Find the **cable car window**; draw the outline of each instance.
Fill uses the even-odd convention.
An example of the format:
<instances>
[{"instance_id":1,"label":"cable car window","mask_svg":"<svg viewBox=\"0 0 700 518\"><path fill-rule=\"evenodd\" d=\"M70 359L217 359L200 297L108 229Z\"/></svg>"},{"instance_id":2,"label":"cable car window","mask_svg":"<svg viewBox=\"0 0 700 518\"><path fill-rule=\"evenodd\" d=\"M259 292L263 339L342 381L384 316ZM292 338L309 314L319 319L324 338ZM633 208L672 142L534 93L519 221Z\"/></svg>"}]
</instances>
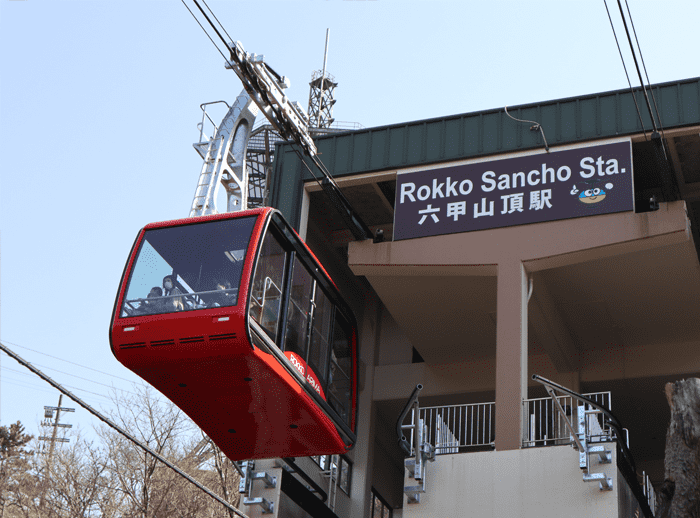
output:
<instances>
[{"instance_id":1,"label":"cable car window","mask_svg":"<svg viewBox=\"0 0 700 518\"><path fill-rule=\"evenodd\" d=\"M336 311L332 345L329 378L329 387L327 395L327 399L330 405L347 424L351 425L351 387L352 365L351 332L350 325L340 313Z\"/></svg>"},{"instance_id":2,"label":"cable car window","mask_svg":"<svg viewBox=\"0 0 700 518\"><path fill-rule=\"evenodd\" d=\"M285 341L285 352L288 351L298 354L305 362L307 357L308 328L311 305L311 297L314 286L314 281L307 269L304 267L297 257L295 257L293 268Z\"/></svg>"},{"instance_id":3,"label":"cable car window","mask_svg":"<svg viewBox=\"0 0 700 518\"><path fill-rule=\"evenodd\" d=\"M326 371L328 360L329 345L332 311L333 305L317 283L314 298L313 320L312 324L310 348L307 362L310 366L317 374L322 383L324 384L327 376Z\"/></svg>"},{"instance_id":4,"label":"cable car window","mask_svg":"<svg viewBox=\"0 0 700 518\"><path fill-rule=\"evenodd\" d=\"M260 256L256 269L250 300L250 316L255 319L270 337L276 341L276 337L282 299L282 290L286 257L286 253L275 236L269 231L265 237L261 249Z\"/></svg>"},{"instance_id":5,"label":"cable car window","mask_svg":"<svg viewBox=\"0 0 700 518\"><path fill-rule=\"evenodd\" d=\"M194 310L213 307L237 305L239 287L246 253L255 221L254 217L229 220L215 221L193 225L147 230L130 276L120 317L124 317Z\"/></svg>"}]
</instances>

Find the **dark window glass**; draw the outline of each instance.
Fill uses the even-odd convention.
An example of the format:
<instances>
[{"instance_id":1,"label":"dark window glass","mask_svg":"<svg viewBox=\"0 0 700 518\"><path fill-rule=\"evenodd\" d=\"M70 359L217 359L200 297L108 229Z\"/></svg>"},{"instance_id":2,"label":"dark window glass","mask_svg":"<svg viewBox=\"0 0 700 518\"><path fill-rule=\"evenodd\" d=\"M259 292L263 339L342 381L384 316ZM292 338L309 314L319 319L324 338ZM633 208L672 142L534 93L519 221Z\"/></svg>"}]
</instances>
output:
<instances>
[{"instance_id":1,"label":"dark window glass","mask_svg":"<svg viewBox=\"0 0 700 518\"><path fill-rule=\"evenodd\" d=\"M331 406L347 424L351 426L351 385L352 367L351 330L350 325L340 313L336 312L333 334L333 340L331 353L329 379L329 387L327 395L327 401Z\"/></svg>"},{"instance_id":2,"label":"dark window glass","mask_svg":"<svg viewBox=\"0 0 700 518\"><path fill-rule=\"evenodd\" d=\"M309 321L311 306L311 296L314 286L314 282L310 274L297 258L295 258L293 270L290 297L288 309L288 313L287 328L285 338L285 351L290 351L299 355L302 359L306 360L307 356L307 345L309 329Z\"/></svg>"},{"instance_id":3,"label":"dark window glass","mask_svg":"<svg viewBox=\"0 0 700 518\"><path fill-rule=\"evenodd\" d=\"M316 285L313 308L313 319L309 354L307 362L317 375L322 384L325 385L327 365L328 361L329 343L333 305L324 293L318 284Z\"/></svg>"},{"instance_id":4,"label":"dark window glass","mask_svg":"<svg viewBox=\"0 0 700 518\"><path fill-rule=\"evenodd\" d=\"M286 253L272 232L268 232L263 241L252 288L249 311L250 315L265 331L273 340L277 341L277 330L281 307Z\"/></svg>"},{"instance_id":5,"label":"dark window glass","mask_svg":"<svg viewBox=\"0 0 700 518\"><path fill-rule=\"evenodd\" d=\"M372 488L372 499L371 518L392 518L393 514L393 510L383 498L378 494L374 488Z\"/></svg>"},{"instance_id":6,"label":"dark window glass","mask_svg":"<svg viewBox=\"0 0 700 518\"><path fill-rule=\"evenodd\" d=\"M146 231L130 276L120 317L135 316L236 305L244 262L256 217L242 218L156 229Z\"/></svg>"},{"instance_id":7,"label":"dark window glass","mask_svg":"<svg viewBox=\"0 0 700 518\"><path fill-rule=\"evenodd\" d=\"M350 484L352 472L352 466L346 458L341 457L339 482L339 486L341 490L345 493L349 495L350 493Z\"/></svg>"}]
</instances>

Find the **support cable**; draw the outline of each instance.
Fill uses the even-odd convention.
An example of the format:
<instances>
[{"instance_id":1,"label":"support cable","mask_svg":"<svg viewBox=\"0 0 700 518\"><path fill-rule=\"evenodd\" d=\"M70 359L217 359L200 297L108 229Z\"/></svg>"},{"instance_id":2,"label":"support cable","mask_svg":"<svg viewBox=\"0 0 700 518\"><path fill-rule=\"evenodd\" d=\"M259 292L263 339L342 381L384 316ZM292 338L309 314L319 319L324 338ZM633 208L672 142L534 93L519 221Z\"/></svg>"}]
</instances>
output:
<instances>
[{"instance_id":1,"label":"support cable","mask_svg":"<svg viewBox=\"0 0 700 518\"><path fill-rule=\"evenodd\" d=\"M371 239L373 238L372 232L366 224L355 211L328 170L320 159L315 155L310 156L314 163L324 175L323 179L319 180L307 163L299 151L296 148L295 151L306 168L322 188L348 227L354 238L358 240Z\"/></svg>"},{"instance_id":2,"label":"support cable","mask_svg":"<svg viewBox=\"0 0 700 518\"><path fill-rule=\"evenodd\" d=\"M631 38L627 25L626 19L624 13L620 0L617 0L623 23L632 54L635 65L642 88L654 131L657 132L657 127L655 119L649 100L644 82L641 73L638 63L636 55ZM665 148L664 151L665 154Z\"/></svg>"},{"instance_id":3,"label":"support cable","mask_svg":"<svg viewBox=\"0 0 700 518\"><path fill-rule=\"evenodd\" d=\"M644 126L641 114L637 101L635 93L630 81L629 76L616 33L614 26L607 4L607 0L604 0L604 4L606 9L618 50L623 66L630 90L638 115L642 131L646 140L648 140Z\"/></svg>"},{"instance_id":4,"label":"support cable","mask_svg":"<svg viewBox=\"0 0 700 518\"><path fill-rule=\"evenodd\" d=\"M222 52L204 27L192 11L187 5L184 0L181 0L183 4L187 9L198 24L202 29L204 33L205 33L217 50L222 56L225 60L227 59L226 55Z\"/></svg>"},{"instance_id":5,"label":"support cable","mask_svg":"<svg viewBox=\"0 0 700 518\"><path fill-rule=\"evenodd\" d=\"M93 415L124 436L137 446L148 453L194 485L209 496L217 501L241 518L249 518L234 506L210 490L146 445L134 437L110 419L73 394L61 385L15 353L0 341L0 349L15 360L55 388L70 398Z\"/></svg>"},{"instance_id":6,"label":"support cable","mask_svg":"<svg viewBox=\"0 0 700 518\"><path fill-rule=\"evenodd\" d=\"M195 4L207 21L224 44L228 49L229 45L228 43L223 37L217 28L213 23L209 17L204 11L200 5L197 0L193 0Z\"/></svg>"},{"instance_id":7,"label":"support cable","mask_svg":"<svg viewBox=\"0 0 700 518\"><path fill-rule=\"evenodd\" d=\"M295 143L304 150L324 177L320 182L296 148L295 151L305 166L320 185L338 211L356 240L373 239L372 232L352 207L327 168L317 155L316 147L308 131L308 127L304 127L305 122L299 123L291 122L284 110L273 101L268 87L261 85L256 71L251 69L247 55L239 42L228 44L210 17L204 10L197 0L192 0L219 38L230 51L230 59L227 59L227 68L232 68L243 84L244 88L279 133L281 137ZM279 81L283 79L268 65L263 63L265 71L274 76L273 81ZM227 32L206 3L204 2L206 6L223 31L228 36ZM197 20L200 25L219 52L223 54L201 23ZM188 8L191 14L197 19L192 11ZM302 119L301 114L296 114ZM181 0L186 7L185 1Z\"/></svg>"},{"instance_id":8,"label":"support cable","mask_svg":"<svg viewBox=\"0 0 700 518\"><path fill-rule=\"evenodd\" d=\"M207 9L212 15L223 31L229 39L230 42L233 42L233 39L228 33L223 25L218 19L215 14L205 1L207 0L202 0Z\"/></svg>"},{"instance_id":9,"label":"support cable","mask_svg":"<svg viewBox=\"0 0 700 518\"><path fill-rule=\"evenodd\" d=\"M643 57L643 54L637 37L636 30L631 13L627 0L625 0L627 11L629 16L638 50L639 50L640 57L649 89L654 106L662 136L665 141L665 134L658 107L653 91Z\"/></svg>"}]
</instances>

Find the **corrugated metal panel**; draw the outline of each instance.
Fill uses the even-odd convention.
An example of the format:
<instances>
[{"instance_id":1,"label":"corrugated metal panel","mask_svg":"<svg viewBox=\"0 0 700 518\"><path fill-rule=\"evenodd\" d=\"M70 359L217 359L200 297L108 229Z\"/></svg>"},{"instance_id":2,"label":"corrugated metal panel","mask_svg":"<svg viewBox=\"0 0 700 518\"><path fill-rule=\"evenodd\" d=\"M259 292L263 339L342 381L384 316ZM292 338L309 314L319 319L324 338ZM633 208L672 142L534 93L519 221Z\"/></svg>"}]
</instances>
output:
<instances>
[{"instance_id":1,"label":"corrugated metal panel","mask_svg":"<svg viewBox=\"0 0 700 518\"><path fill-rule=\"evenodd\" d=\"M503 109L498 109L369 129L319 138L317 143L323 163L338 177L386 169L407 167L543 147L542 136L537 132L530 132L528 124L519 123L507 117ZM645 130L651 131L651 121L641 89L635 90L634 94L627 89L573 98L563 99L509 108L509 112L516 118L534 120L541 123L550 146L560 145L638 133L642 131L634 100L639 105ZM294 225L298 220L301 206L300 199L302 182L312 178L288 143L277 147L271 200ZM654 85L653 88L664 128L700 124L700 77L681 81Z\"/></svg>"}]
</instances>

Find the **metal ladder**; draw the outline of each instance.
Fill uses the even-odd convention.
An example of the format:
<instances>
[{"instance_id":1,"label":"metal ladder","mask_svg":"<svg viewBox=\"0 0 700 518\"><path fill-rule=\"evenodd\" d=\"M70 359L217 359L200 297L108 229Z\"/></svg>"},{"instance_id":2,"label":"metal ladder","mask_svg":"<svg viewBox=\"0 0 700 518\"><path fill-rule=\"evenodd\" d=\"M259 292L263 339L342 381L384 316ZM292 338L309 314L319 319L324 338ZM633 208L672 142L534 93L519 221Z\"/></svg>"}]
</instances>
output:
<instances>
[{"instance_id":1,"label":"metal ladder","mask_svg":"<svg viewBox=\"0 0 700 518\"><path fill-rule=\"evenodd\" d=\"M397 434L399 438L399 445L410 457L404 460L404 465L410 477L419 484L404 486L404 492L407 496L409 504L420 503L420 495L426 492L426 463L435 460L435 448L426 440L428 436L427 426L420 417L419 411L418 394L423 387L419 384L415 388L397 421ZM404 425L403 422L410 409L411 413L411 424ZM410 430L410 443L403 434L404 430Z\"/></svg>"},{"instance_id":2,"label":"metal ladder","mask_svg":"<svg viewBox=\"0 0 700 518\"><path fill-rule=\"evenodd\" d=\"M427 435L427 428L422 419L418 419L414 430L418 446L415 450L415 456L412 458L405 459L404 464L410 478L416 481L417 485L409 485L404 487L404 492L407 496L409 504L420 503L420 495L426 492L426 470L427 462L435 460L435 448L424 440Z\"/></svg>"},{"instance_id":3,"label":"metal ladder","mask_svg":"<svg viewBox=\"0 0 700 518\"><path fill-rule=\"evenodd\" d=\"M245 160L246 150L249 136L259 109L244 90L238 97L218 127L208 117L205 106L223 102L205 103L201 105L203 112L202 122L198 124L200 131L200 141L192 145L204 160L189 216L193 217L217 213L216 200L220 183L224 185L228 196L227 213L247 208L248 182ZM214 125L214 136L207 140L202 133L206 118Z\"/></svg>"},{"instance_id":4,"label":"metal ladder","mask_svg":"<svg viewBox=\"0 0 700 518\"><path fill-rule=\"evenodd\" d=\"M340 468L340 459L339 455L331 455L328 459L328 470L321 471L320 473L323 478L328 477L329 479L329 484L327 500L327 504L328 508L334 511L336 502L337 490L337 482L339 475L338 471Z\"/></svg>"},{"instance_id":5,"label":"metal ladder","mask_svg":"<svg viewBox=\"0 0 700 518\"><path fill-rule=\"evenodd\" d=\"M598 458L598 464L610 464L612 460L612 453L605 445L601 444L594 445L595 443L591 441L592 437L601 436L598 434L593 434L594 431L602 433L602 429L598 430L591 430L595 427L600 428L597 418L597 414L601 414L600 410L587 410L585 405L579 405L577 413L578 417L578 436L581 446L579 449L579 467L584 471L583 476L583 482L593 482L598 481L600 489L609 491L613 489L613 482L611 477L607 477L604 473L590 473L590 456L596 454Z\"/></svg>"}]
</instances>

